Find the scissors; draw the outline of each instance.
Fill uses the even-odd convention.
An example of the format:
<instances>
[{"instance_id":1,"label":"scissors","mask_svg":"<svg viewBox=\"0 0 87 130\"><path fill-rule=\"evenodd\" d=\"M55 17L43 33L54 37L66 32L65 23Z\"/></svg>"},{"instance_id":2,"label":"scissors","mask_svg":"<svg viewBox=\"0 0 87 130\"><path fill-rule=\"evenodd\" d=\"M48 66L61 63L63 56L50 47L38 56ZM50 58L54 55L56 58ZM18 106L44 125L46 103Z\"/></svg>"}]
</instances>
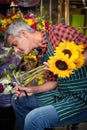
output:
<instances>
[{"instance_id":1,"label":"scissors","mask_svg":"<svg viewBox=\"0 0 87 130\"><path fill-rule=\"evenodd\" d=\"M17 83L19 85L17 86L22 86L18 79L17 79L15 74L13 74L14 78L16 82L14 82L14 87ZM28 98L28 94L27 94L26 90L22 90L18 89L18 91L22 92L20 91L24 92L26 97ZM18 97L17 98L18 100Z\"/></svg>"}]
</instances>

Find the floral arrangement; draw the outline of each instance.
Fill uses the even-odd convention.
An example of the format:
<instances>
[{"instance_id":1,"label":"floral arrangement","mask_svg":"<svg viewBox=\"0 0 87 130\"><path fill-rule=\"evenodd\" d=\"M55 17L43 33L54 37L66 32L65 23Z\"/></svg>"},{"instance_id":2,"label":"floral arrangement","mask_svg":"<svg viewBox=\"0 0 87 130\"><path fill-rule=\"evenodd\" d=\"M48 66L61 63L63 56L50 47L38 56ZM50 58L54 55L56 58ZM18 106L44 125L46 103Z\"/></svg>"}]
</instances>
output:
<instances>
[{"instance_id":1,"label":"floral arrangement","mask_svg":"<svg viewBox=\"0 0 87 130\"><path fill-rule=\"evenodd\" d=\"M54 51L54 55L50 56L49 55L49 60L47 62L49 67L49 71L53 72L53 74L58 76L59 78L63 78L70 77L71 74L74 74L75 70L82 67L84 63L84 55L83 57L84 46L82 45L77 45L72 41L73 42L64 41L64 39L62 43L61 41L59 45ZM25 86L28 86L26 85L32 82L32 81L36 79L40 79L40 77L43 78L43 74L45 74L45 69L43 69L47 66L43 65L38 67L37 67L31 70L27 71L27 73L24 72L24 73L17 74L16 77L20 82L22 84ZM41 80L43 84L45 81L46 80L42 81L42 80L41 78ZM42 74L42 77L41 76Z\"/></svg>"},{"instance_id":2,"label":"floral arrangement","mask_svg":"<svg viewBox=\"0 0 87 130\"><path fill-rule=\"evenodd\" d=\"M10 94L14 93L13 86L14 88L14 84L16 81L14 75L15 73L17 77L20 82L21 83L25 85L26 85L30 82L32 85L37 84L42 84L44 81L43 77L41 76L43 76L43 72L40 72L40 68L41 68L40 66L38 71L36 68L35 69L37 63L36 52L36 50L33 50L30 54L25 56L19 57L12 55L12 49L13 48L9 48L3 47L0 49L2 50L2 54L0 58L0 75L1 73L0 82L0 95L5 94L3 95ZM37 72L33 74L34 71ZM39 73L38 75L37 77L37 73ZM11 57L8 56L10 56L11 54ZM26 76L26 80L25 78ZM32 76L32 80L31 78Z\"/></svg>"},{"instance_id":3,"label":"floral arrangement","mask_svg":"<svg viewBox=\"0 0 87 130\"><path fill-rule=\"evenodd\" d=\"M14 14L10 14L9 17L6 17L1 15L0 18L0 30L2 30L2 32L6 32L5 31L9 24L10 25L13 21L13 20L18 18L24 21L30 26L34 29L37 30L44 30L49 28L50 25L51 27L52 23L49 19L45 19L45 17L44 16L40 17L40 16L35 17L34 13L33 15L31 15L28 13L24 15L22 12L18 12Z\"/></svg>"},{"instance_id":4,"label":"floral arrangement","mask_svg":"<svg viewBox=\"0 0 87 130\"><path fill-rule=\"evenodd\" d=\"M34 81L35 80L35 82L37 81L38 82L37 80L38 80L39 77L44 74L45 71L44 71L44 65L35 68L31 70L29 70L27 72L22 72L22 73L20 73L18 72L18 73L14 74L17 80L18 80L20 83L23 84L24 86L27 86L29 83L32 84L32 81ZM39 81L40 81L40 78ZM40 84L40 82L39 83ZM38 84L38 83L37 84Z\"/></svg>"},{"instance_id":5,"label":"floral arrangement","mask_svg":"<svg viewBox=\"0 0 87 130\"><path fill-rule=\"evenodd\" d=\"M11 47L6 47L0 46L0 94L6 94L13 93L13 88L12 83L9 79L8 76L9 78L9 73L11 76L12 72L12 71L16 70L19 65L20 65L21 61L21 57L19 55L15 55L15 53L13 52Z\"/></svg>"},{"instance_id":6,"label":"floral arrangement","mask_svg":"<svg viewBox=\"0 0 87 130\"><path fill-rule=\"evenodd\" d=\"M74 71L79 68L83 66L84 62L84 55L83 57L84 46L82 45L77 45L73 42L75 41L70 42L62 40L64 41L62 43L61 41L58 47L57 46L54 52L54 56L50 56L48 62L49 66L49 70L55 74L59 76L57 77L63 78L70 77L71 74L74 74Z\"/></svg>"},{"instance_id":7,"label":"floral arrangement","mask_svg":"<svg viewBox=\"0 0 87 130\"><path fill-rule=\"evenodd\" d=\"M43 84L46 80L44 77L44 71L45 73L44 69L44 65L37 67L36 68L37 64L37 61L38 63L36 55L36 50L33 50L29 55L23 56L23 60L22 58L23 61L20 66L19 71L15 73L14 71L14 74L15 76L19 82L25 86L30 83L30 85L34 85L38 84L39 85Z\"/></svg>"},{"instance_id":8,"label":"floral arrangement","mask_svg":"<svg viewBox=\"0 0 87 130\"><path fill-rule=\"evenodd\" d=\"M30 70L36 67L37 61L36 52L35 48L29 55L26 55L22 57L22 61L21 66L20 65L21 70L26 71L26 70Z\"/></svg>"},{"instance_id":9,"label":"floral arrangement","mask_svg":"<svg viewBox=\"0 0 87 130\"><path fill-rule=\"evenodd\" d=\"M4 73L4 69L6 69L10 71L15 70L16 70L18 65L19 65L21 61L21 57L13 52L11 47L6 47L0 46L0 77L2 77Z\"/></svg>"},{"instance_id":10,"label":"floral arrangement","mask_svg":"<svg viewBox=\"0 0 87 130\"><path fill-rule=\"evenodd\" d=\"M0 46L0 66L4 64L10 60L10 57L9 57L11 53L12 49L13 48L8 48Z\"/></svg>"}]
</instances>

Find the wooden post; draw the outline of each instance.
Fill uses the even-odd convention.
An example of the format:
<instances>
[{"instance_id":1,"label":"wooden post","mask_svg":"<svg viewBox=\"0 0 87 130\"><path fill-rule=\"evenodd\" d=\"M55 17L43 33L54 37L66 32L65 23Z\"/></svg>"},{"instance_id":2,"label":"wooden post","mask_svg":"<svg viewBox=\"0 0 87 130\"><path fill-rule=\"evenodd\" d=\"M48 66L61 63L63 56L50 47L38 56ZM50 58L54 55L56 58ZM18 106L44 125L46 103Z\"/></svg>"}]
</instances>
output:
<instances>
[{"instance_id":1,"label":"wooden post","mask_svg":"<svg viewBox=\"0 0 87 130\"><path fill-rule=\"evenodd\" d=\"M49 11L50 21L52 21L52 0L50 0L49 3Z\"/></svg>"},{"instance_id":2,"label":"wooden post","mask_svg":"<svg viewBox=\"0 0 87 130\"><path fill-rule=\"evenodd\" d=\"M62 12L63 0L59 0L61 1L58 1L58 24L61 22Z\"/></svg>"},{"instance_id":3,"label":"wooden post","mask_svg":"<svg viewBox=\"0 0 87 130\"><path fill-rule=\"evenodd\" d=\"M43 11L43 0L41 0L40 7L40 13L42 17Z\"/></svg>"},{"instance_id":4,"label":"wooden post","mask_svg":"<svg viewBox=\"0 0 87 130\"><path fill-rule=\"evenodd\" d=\"M13 0L10 5L10 6L12 9L12 13L15 14L15 8L16 6Z\"/></svg>"},{"instance_id":5,"label":"wooden post","mask_svg":"<svg viewBox=\"0 0 87 130\"><path fill-rule=\"evenodd\" d=\"M69 25L69 0L65 0L65 24Z\"/></svg>"}]
</instances>

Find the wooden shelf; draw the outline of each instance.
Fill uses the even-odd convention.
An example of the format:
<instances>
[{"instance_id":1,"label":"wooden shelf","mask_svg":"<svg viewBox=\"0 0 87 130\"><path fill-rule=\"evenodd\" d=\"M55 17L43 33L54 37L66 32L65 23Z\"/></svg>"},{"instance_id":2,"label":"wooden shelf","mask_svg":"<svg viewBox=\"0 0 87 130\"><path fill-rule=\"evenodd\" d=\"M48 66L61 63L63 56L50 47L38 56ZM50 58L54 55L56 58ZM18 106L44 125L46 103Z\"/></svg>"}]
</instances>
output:
<instances>
[{"instance_id":1,"label":"wooden shelf","mask_svg":"<svg viewBox=\"0 0 87 130\"><path fill-rule=\"evenodd\" d=\"M81 12L84 7L82 0L60 0L58 3L58 23L62 22L61 21L61 19L63 16L65 20L65 24L69 24L69 17L70 13L74 13L74 11L76 15L76 13L80 14L83 12ZM69 7L71 6L74 5L77 7L72 9ZM85 0L86 5L87 4L87 0ZM87 11L84 11L84 13L85 15Z\"/></svg>"}]
</instances>

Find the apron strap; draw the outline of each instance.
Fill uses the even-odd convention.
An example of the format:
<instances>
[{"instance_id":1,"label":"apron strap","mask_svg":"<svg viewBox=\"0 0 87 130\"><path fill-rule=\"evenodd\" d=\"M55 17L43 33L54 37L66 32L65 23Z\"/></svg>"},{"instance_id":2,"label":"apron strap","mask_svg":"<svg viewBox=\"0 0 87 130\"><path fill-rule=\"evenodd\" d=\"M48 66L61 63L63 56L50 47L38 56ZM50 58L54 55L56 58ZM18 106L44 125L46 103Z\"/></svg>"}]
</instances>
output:
<instances>
[{"instance_id":1,"label":"apron strap","mask_svg":"<svg viewBox=\"0 0 87 130\"><path fill-rule=\"evenodd\" d=\"M51 45L49 40L48 39L48 34L46 34L47 44L48 50L45 54L44 57L43 57L39 60L41 60L41 63L48 61L49 57L50 56L54 55L54 52Z\"/></svg>"}]
</instances>

